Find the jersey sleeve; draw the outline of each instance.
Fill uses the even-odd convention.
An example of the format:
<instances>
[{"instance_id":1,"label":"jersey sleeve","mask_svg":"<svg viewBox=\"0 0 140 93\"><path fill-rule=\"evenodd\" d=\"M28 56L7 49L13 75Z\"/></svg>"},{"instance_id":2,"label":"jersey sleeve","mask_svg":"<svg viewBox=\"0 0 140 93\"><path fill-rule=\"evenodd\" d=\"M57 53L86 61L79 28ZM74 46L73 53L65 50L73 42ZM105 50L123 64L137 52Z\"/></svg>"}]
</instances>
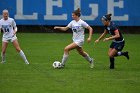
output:
<instances>
[{"instance_id":1,"label":"jersey sleeve","mask_svg":"<svg viewBox=\"0 0 140 93\"><path fill-rule=\"evenodd\" d=\"M112 30L114 32L111 32L115 34L115 31L118 31L118 29L116 26L112 27L111 31Z\"/></svg>"},{"instance_id":2,"label":"jersey sleeve","mask_svg":"<svg viewBox=\"0 0 140 93\"><path fill-rule=\"evenodd\" d=\"M72 28L72 20L67 26L67 27Z\"/></svg>"},{"instance_id":3,"label":"jersey sleeve","mask_svg":"<svg viewBox=\"0 0 140 93\"><path fill-rule=\"evenodd\" d=\"M17 31L17 28L16 23L13 18L12 23L12 25L15 31Z\"/></svg>"},{"instance_id":4,"label":"jersey sleeve","mask_svg":"<svg viewBox=\"0 0 140 93\"><path fill-rule=\"evenodd\" d=\"M12 25L15 29L16 25L16 23L13 18L12 23Z\"/></svg>"},{"instance_id":5,"label":"jersey sleeve","mask_svg":"<svg viewBox=\"0 0 140 93\"><path fill-rule=\"evenodd\" d=\"M111 24L113 24L112 27L113 32L114 31L118 30L118 26L114 23Z\"/></svg>"},{"instance_id":6,"label":"jersey sleeve","mask_svg":"<svg viewBox=\"0 0 140 93\"><path fill-rule=\"evenodd\" d=\"M82 25L82 27L87 28L89 25L85 22L83 20Z\"/></svg>"}]
</instances>

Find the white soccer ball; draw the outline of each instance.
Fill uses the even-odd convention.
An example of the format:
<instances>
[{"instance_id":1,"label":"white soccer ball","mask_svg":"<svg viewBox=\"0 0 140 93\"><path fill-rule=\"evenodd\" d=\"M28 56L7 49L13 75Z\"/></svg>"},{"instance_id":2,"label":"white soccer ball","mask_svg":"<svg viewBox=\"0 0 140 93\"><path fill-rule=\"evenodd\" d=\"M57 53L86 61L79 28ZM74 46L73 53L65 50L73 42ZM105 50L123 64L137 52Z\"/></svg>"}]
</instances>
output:
<instances>
[{"instance_id":1,"label":"white soccer ball","mask_svg":"<svg viewBox=\"0 0 140 93\"><path fill-rule=\"evenodd\" d=\"M59 61L55 61L52 66L55 68L60 68L61 67L61 63Z\"/></svg>"}]
</instances>

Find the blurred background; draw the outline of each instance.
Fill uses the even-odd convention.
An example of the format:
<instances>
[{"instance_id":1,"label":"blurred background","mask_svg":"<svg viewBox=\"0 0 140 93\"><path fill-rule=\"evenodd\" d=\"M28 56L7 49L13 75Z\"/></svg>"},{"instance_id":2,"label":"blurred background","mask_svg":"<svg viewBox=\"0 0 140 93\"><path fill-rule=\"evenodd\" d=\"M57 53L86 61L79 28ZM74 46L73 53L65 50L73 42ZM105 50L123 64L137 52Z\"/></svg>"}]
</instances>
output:
<instances>
[{"instance_id":1,"label":"blurred background","mask_svg":"<svg viewBox=\"0 0 140 93\"><path fill-rule=\"evenodd\" d=\"M103 31L103 26L101 22L101 17L106 14L108 13L112 13L112 21L116 22L117 25L119 25L123 33L140 33L140 5L139 7L140 1L138 0L0 0L0 19L2 16L2 10L4 9L8 9L10 14L10 17L14 18L17 24L19 33L20 32L34 32L43 33L41 32L47 33L51 33L55 32L57 33L60 31L53 30L53 27L57 25L61 26L65 26L72 20L71 15L72 12L78 8L81 8L81 12L82 14L81 18L94 28L94 33L98 33ZM70 32L72 31L67 31Z\"/></svg>"}]
</instances>

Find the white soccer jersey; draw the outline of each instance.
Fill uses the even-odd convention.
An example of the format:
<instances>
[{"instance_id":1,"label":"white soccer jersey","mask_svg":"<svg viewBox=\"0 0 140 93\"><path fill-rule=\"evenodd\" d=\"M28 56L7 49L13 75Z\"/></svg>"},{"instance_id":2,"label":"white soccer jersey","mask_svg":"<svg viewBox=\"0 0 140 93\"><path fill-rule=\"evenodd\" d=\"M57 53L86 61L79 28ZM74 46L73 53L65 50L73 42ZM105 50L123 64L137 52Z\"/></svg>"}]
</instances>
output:
<instances>
[{"instance_id":1,"label":"white soccer jersey","mask_svg":"<svg viewBox=\"0 0 140 93\"><path fill-rule=\"evenodd\" d=\"M15 19L9 18L7 20L1 19L0 22L0 29L2 29L4 33L3 34L3 38L12 38L14 34L13 35L14 29L15 27L16 29L16 24L14 20Z\"/></svg>"},{"instance_id":2,"label":"white soccer jersey","mask_svg":"<svg viewBox=\"0 0 140 93\"><path fill-rule=\"evenodd\" d=\"M89 25L87 23L80 19L80 20L76 22L75 20L71 21L68 25L67 27L71 28L73 32L73 41L76 42L83 42L84 40L84 35L85 27L86 29Z\"/></svg>"}]
</instances>

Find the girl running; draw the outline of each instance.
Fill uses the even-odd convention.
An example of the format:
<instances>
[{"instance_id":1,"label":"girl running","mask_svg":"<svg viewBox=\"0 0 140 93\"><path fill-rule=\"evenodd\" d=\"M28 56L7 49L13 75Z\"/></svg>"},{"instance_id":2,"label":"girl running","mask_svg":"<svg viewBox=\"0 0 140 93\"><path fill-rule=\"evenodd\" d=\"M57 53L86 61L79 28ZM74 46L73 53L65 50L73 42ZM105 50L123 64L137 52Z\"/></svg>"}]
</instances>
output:
<instances>
[{"instance_id":1,"label":"girl running","mask_svg":"<svg viewBox=\"0 0 140 93\"><path fill-rule=\"evenodd\" d=\"M2 42L2 54L1 52L2 62L0 63L5 63L6 61L6 55L5 55L7 47L9 42L12 42L17 51L23 59L27 65L28 64L29 64L28 60L27 60L25 55L23 51L21 49L18 42L16 35L17 29L16 24L14 20L15 19L13 19L9 17L9 13L8 10L3 10L3 14L2 12L3 17L0 21L0 31L2 28L3 33Z\"/></svg>"},{"instance_id":2,"label":"girl running","mask_svg":"<svg viewBox=\"0 0 140 93\"><path fill-rule=\"evenodd\" d=\"M104 33L94 42L97 43L107 35L105 34L109 33L111 36L107 38L106 37L103 41L113 40L113 41L110 46L108 53L110 60L110 69L114 69L114 57L121 56L125 56L128 60L129 58L129 56L127 51L125 52L121 52L125 44L124 38L123 37L119 29L115 24L115 23L111 21L111 15L113 14L108 14L102 17L102 22L104 25Z\"/></svg>"},{"instance_id":3,"label":"girl running","mask_svg":"<svg viewBox=\"0 0 140 93\"><path fill-rule=\"evenodd\" d=\"M79 8L73 12L72 15L73 20L65 27L57 27L59 26L54 27L54 29L58 29L63 31L67 31L70 27L72 29L73 33L73 42L67 46L65 47L64 52L64 53L61 64L63 65L61 67L63 68L68 58L69 54L69 53L72 49L76 49L80 55L82 55L90 64L90 68L93 68L94 67L93 58L92 58L83 50L82 46L84 43L84 36L85 36L84 34L85 28L89 30L89 36L87 40L88 43L91 41L92 35L93 30L87 23L80 19L81 13L80 14L80 10Z\"/></svg>"}]
</instances>

